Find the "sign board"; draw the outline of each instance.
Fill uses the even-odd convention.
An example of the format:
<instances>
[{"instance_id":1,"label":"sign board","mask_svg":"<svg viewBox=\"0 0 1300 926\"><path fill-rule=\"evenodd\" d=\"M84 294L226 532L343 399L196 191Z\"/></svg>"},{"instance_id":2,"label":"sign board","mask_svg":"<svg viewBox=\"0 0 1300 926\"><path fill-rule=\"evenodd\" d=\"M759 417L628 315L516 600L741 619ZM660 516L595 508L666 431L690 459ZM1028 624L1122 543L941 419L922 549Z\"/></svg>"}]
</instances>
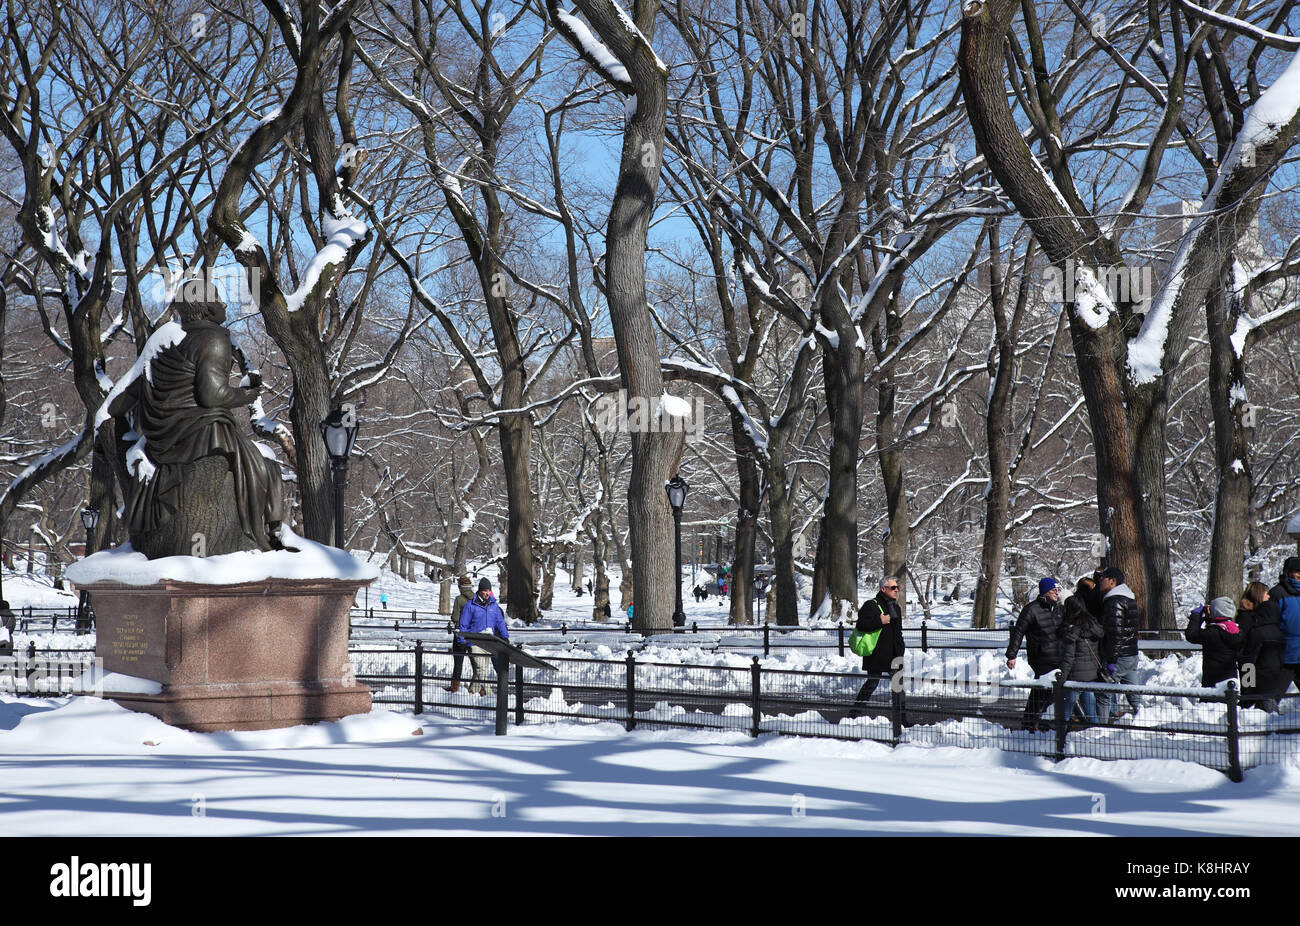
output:
<instances>
[{"instance_id":1,"label":"sign board","mask_svg":"<svg viewBox=\"0 0 1300 926\"><path fill-rule=\"evenodd\" d=\"M482 649L495 657L500 656L506 657L509 662L529 668L552 670L556 670L555 666L535 657L494 634L464 632L460 634L466 642Z\"/></svg>"}]
</instances>

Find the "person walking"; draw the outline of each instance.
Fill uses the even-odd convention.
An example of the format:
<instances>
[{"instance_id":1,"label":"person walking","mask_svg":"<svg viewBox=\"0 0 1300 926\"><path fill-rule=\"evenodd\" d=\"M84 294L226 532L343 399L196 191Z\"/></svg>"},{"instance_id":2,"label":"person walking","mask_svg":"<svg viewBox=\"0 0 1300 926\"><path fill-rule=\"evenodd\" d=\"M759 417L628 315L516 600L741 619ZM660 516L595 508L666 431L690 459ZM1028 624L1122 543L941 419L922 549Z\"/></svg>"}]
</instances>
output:
<instances>
[{"instance_id":1,"label":"person walking","mask_svg":"<svg viewBox=\"0 0 1300 926\"><path fill-rule=\"evenodd\" d=\"M1289 676L1281 693L1285 693L1293 679L1300 686L1300 639L1300 555L1285 559L1278 585L1270 590L1270 598L1278 606L1279 624L1284 640L1283 665Z\"/></svg>"},{"instance_id":2,"label":"person walking","mask_svg":"<svg viewBox=\"0 0 1300 926\"><path fill-rule=\"evenodd\" d=\"M887 672L891 680L901 669L905 652L905 644L902 627L902 613L897 601L900 587L898 577L886 577L880 581L878 594L860 606L855 630L865 633L881 632L871 653L863 657L863 669L871 675L861 687L854 704L859 705L869 700L881 681L881 676Z\"/></svg>"},{"instance_id":3,"label":"person walking","mask_svg":"<svg viewBox=\"0 0 1300 926\"><path fill-rule=\"evenodd\" d=\"M1272 713L1278 710L1278 699L1290 684L1291 676L1284 666L1285 638L1279 623L1277 603L1273 601L1268 588L1264 583L1256 581L1247 586L1238 607L1237 622L1243 637L1243 647L1238 661L1242 680L1242 705Z\"/></svg>"},{"instance_id":4,"label":"person walking","mask_svg":"<svg viewBox=\"0 0 1300 926\"><path fill-rule=\"evenodd\" d=\"M16 630L16 618L7 600L0 599L0 656L12 656L14 651L14 643L13 636Z\"/></svg>"},{"instance_id":5,"label":"person walking","mask_svg":"<svg viewBox=\"0 0 1300 926\"><path fill-rule=\"evenodd\" d=\"M491 591L491 581L485 577L480 580L477 594L462 608L459 626L461 632L481 633L491 631L502 639L509 640L509 634L502 611ZM489 657L481 648L470 646L469 652L473 677L470 687L470 693L480 695L487 694L486 685ZM469 645L462 637L458 637L461 643Z\"/></svg>"},{"instance_id":6,"label":"person walking","mask_svg":"<svg viewBox=\"0 0 1300 926\"><path fill-rule=\"evenodd\" d=\"M1237 609L1231 598L1225 596L1213 599L1208 607L1204 605L1190 612L1185 638L1190 642L1200 644L1202 648L1202 666L1201 679L1203 687L1211 687L1223 681L1237 678L1237 662L1243 646L1243 637L1235 620Z\"/></svg>"},{"instance_id":7,"label":"person walking","mask_svg":"<svg viewBox=\"0 0 1300 926\"><path fill-rule=\"evenodd\" d=\"M1133 592L1126 584L1124 573L1118 567L1110 566L1099 573L1098 587L1102 597L1102 624L1105 634L1102 646L1102 660L1107 670L1117 683L1135 685L1140 684L1136 672L1138 661L1138 649L1137 644L1142 615ZM1102 692L1098 698L1098 713L1101 723L1109 722L1116 700L1115 692ZM1127 692L1128 713L1136 715L1139 705L1138 696ZM1114 717L1124 716L1123 709L1114 712Z\"/></svg>"},{"instance_id":8,"label":"person walking","mask_svg":"<svg viewBox=\"0 0 1300 926\"><path fill-rule=\"evenodd\" d=\"M1090 576L1078 580L1073 594L1063 602L1062 610L1061 637L1061 676L1064 681L1085 682L1096 682L1100 676L1101 664L1100 649L1104 634L1101 624L1088 610L1087 601L1096 586ZM1065 718L1069 721L1076 703L1080 704L1087 722L1097 723L1096 695L1091 691L1066 688L1065 694Z\"/></svg>"},{"instance_id":9,"label":"person walking","mask_svg":"<svg viewBox=\"0 0 1300 926\"><path fill-rule=\"evenodd\" d=\"M460 619L463 608L472 598L474 593L471 577L466 572L458 577L458 593L453 603L449 620L449 629L454 633L460 625ZM453 638L451 648L453 656L453 668L450 686L445 686L445 690L455 694L459 690L464 660L470 649L457 634Z\"/></svg>"},{"instance_id":10,"label":"person walking","mask_svg":"<svg viewBox=\"0 0 1300 926\"><path fill-rule=\"evenodd\" d=\"M1061 634L1062 612L1060 603L1060 585L1054 577L1045 577L1040 580L1038 597L1025 606L1011 630L1009 643L1005 654L1008 668L1014 669L1022 640L1026 643L1028 663L1037 678L1061 667ZM1040 728L1040 716L1051 702L1051 690L1043 687L1031 688L1025 708L1022 723L1023 729L1033 732ZM1041 729L1049 729L1051 725L1043 723Z\"/></svg>"}]
</instances>

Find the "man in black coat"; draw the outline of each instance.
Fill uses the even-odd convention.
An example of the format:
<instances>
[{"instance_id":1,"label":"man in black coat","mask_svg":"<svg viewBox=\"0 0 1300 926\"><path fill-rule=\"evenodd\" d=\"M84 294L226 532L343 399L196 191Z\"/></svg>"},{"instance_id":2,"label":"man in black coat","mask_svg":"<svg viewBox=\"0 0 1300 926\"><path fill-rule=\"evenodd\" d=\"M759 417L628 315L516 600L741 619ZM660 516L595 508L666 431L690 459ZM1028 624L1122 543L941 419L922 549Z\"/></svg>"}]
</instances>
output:
<instances>
[{"instance_id":1,"label":"man in black coat","mask_svg":"<svg viewBox=\"0 0 1300 926\"><path fill-rule=\"evenodd\" d=\"M866 702L878 687L882 674L888 673L891 677L901 670L905 649L905 644L902 629L902 615L897 600L899 592L899 580L894 577L886 577L880 581L878 594L863 604L859 610L858 619L855 629L860 632L869 633L881 630L873 651L863 658L863 669L872 675L862 686L856 698L857 703Z\"/></svg>"},{"instance_id":2,"label":"man in black coat","mask_svg":"<svg viewBox=\"0 0 1300 926\"><path fill-rule=\"evenodd\" d=\"M1140 684L1136 671L1138 663L1138 639L1142 621L1142 612L1135 599L1134 592L1126 585L1124 573L1118 567L1110 566L1100 573L1098 588L1102 594L1102 622L1105 633L1102 648L1102 661L1117 683L1135 685ZM1115 693L1103 692L1098 697L1098 715L1103 724L1108 722L1117 699ZM1139 707L1138 697L1127 692L1128 713L1136 714ZM1123 710L1113 712L1115 717L1122 716Z\"/></svg>"},{"instance_id":3,"label":"man in black coat","mask_svg":"<svg viewBox=\"0 0 1300 926\"><path fill-rule=\"evenodd\" d=\"M1039 583L1039 596L1023 609L1016 623L1011 629L1006 658L1008 668L1014 668L1022 639L1026 642L1028 662L1036 678L1061 667L1061 639L1062 609L1060 603L1060 585L1054 577L1043 577ZM1026 705L1022 725L1024 729L1033 731L1039 728L1039 718L1051 702L1051 690L1046 688L1032 688Z\"/></svg>"}]
</instances>

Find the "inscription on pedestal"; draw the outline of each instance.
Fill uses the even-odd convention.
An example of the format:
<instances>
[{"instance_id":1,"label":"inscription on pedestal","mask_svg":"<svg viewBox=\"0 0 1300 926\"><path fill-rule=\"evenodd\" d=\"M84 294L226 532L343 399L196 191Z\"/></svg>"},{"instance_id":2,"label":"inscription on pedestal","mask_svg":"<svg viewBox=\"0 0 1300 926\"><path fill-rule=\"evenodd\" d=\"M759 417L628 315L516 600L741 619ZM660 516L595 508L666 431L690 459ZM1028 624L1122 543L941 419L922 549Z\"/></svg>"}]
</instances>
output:
<instances>
[{"instance_id":1,"label":"inscription on pedestal","mask_svg":"<svg viewBox=\"0 0 1300 926\"><path fill-rule=\"evenodd\" d=\"M148 649L144 626L138 614L122 614L118 620L113 639L109 641L110 651L115 659L124 663L136 663L147 653Z\"/></svg>"}]
</instances>

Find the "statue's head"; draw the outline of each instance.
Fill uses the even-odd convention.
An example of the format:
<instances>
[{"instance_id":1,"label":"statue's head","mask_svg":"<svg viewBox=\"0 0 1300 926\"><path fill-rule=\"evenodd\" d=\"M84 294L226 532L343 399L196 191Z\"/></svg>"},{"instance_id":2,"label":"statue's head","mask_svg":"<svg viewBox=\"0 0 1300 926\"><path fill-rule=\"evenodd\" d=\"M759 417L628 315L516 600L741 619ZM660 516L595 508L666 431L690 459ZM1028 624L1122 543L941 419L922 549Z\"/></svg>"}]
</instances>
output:
<instances>
[{"instance_id":1,"label":"statue's head","mask_svg":"<svg viewBox=\"0 0 1300 926\"><path fill-rule=\"evenodd\" d=\"M221 324L225 321L226 309L224 302L208 299L182 300L178 299L174 304L180 316L183 325L187 325L205 321L210 323Z\"/></svg>"}]
</instances>

